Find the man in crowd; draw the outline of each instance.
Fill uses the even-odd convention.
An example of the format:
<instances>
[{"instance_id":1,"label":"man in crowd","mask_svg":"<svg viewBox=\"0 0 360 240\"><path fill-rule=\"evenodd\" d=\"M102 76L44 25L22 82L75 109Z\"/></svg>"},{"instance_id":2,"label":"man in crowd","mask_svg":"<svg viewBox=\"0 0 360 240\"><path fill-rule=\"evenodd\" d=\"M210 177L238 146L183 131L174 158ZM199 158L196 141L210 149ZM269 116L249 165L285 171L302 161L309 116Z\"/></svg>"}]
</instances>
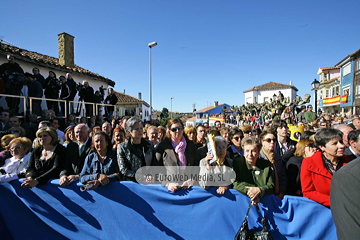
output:
<instances>
[{"instance_id":1,"label":"man in crowd","mask_svg":"<svg viewBox=\"0 0 360 240\"><path fill-rule=\"evenodd\" d=\"M65 169L60 173L60 185L65 186L63 185L68 185L78 180L79 179L79 175L83 168L85 159L91 152L91 145L92 143L90 137L89 139L90 130L86 124L79 124L74 128L76 141L72 142L67 145L67 156L71 156L66 159L67 161Z\"/></svg>"},{"instance_id":2,"label":"man in crowd","mask_svg":"<svg viewBox=\"0 0 360 240\"><path fill-rule=\"evenodd\" d=\"M64 142L65 140L65 136L63 131L59 130L60 124L60 122L58 118L53 118L51 124L52 122L52 126L55 130L56 128L57 135L58 133L58 138L61 138Z\"/></svg>"},{"instance_id":3,"label":"man in crowd","mask_svg":"<svg viewBox=\"0 0 360 240\"><path fill-rule=\"evenodd\" d=\"M68 101L74 101L74 99L76 95L77 91L76 87L76 83L73 78L71 73L67 73L66 76L66 82L69 87L70 91L70 96L68 100ZM72 102L70 104L70 113L74 113L74 103Z\"/></svg>"},{"instance_id":4,"label":"man in crowd","mask_svg":"<svg viewBox=\"0 0 360 240\"><path fill-rule=\"evenodd\" d=\"M35 67L32 70L34 78L34 79L40 83L43 89L45 89L46 85L45 87L45 79L40 73L40 72L39 68Z\"/></svg>"},{"instance_id":5,"label":"man in crowd","mask_svg":"<svg viewBox=\"0 0 360 240\"><path fill-rule=\"evenodd\" d=\"M197 133L197 137L196 146L198 148L203 146L206 145L206 139L205 141L206 133L206 129L203 125L199 124L196 128Z\"/></svg>"},{"instance_id":6,"label":"man in crowd","mask_svg":"<svg viewBox=\"0 0 360 240\"><path fill-rule=\"evenodd\" d=\"M304 115L306 111L306 106L302 105L301 107L301 111L298 115L297 118L298 122L304 122L302 123L306 122L305 116Z\"/></svg>"},{"instance_id":7,"label":"man in crowd","mask_svg":"<svg viewBox=\"0 0 360 240\"><path fill-rule=\"evenodd\" d=\"M105 122L101 125L101 129L103 133L104 132L108 135L111 140L112 140L112 127L110 123L109 122Z\"/></svg>"},{"instance_id":8,"label":"man in crowd","mask_svg":"<svg viewBox=\"0 0 360 240\"><path fill-rule=\"evenodd\" d=\"M108 91L108 95L105 100L106 105L107 104L116 105L116 104L118 100L112 88L109 88ZM114 110L114 106L106 106L106 114L108 117L113 115Z\"/></svg>"},{"instance_id":9,"label":"man in crowd","mask_svg":"<svg viewBox=\"0 0 360 240\"><path fill-rule=\"evenodd\" d=\"M70 88L67 83L66 80L65 76L60 76L59 79L61 84L61 88L60 99L66 101L66 106L69 106L68 101L70 101L71 97L71 92ZM65 104L64 102L60 102L61 111L64 117L66 115L65 110ZM68 109L67 112L69 112Z\"/></svg>"},{"instance_id":10,"label":"man in crowd","mask_svg":"<svg viewBox=\"0 0 360 240\"><path fill-rule=\"evenodd\" d=\"M9 110L3 110L0 115L0 131L5 131L9 129L10 127L9 121L11 114Z\"/></svg>"},{"instance_id":11,"label":"man in crowd","mask_svg":"<svg viewBox=\"0 0 360 240\"><path fill-rule=\"evenodd\" d=\"M359 129L360 127L360 120L358 115L353 115L351 121L352 119L352 124L354 125L355 129Z\"/></svg>"},{"instance_id":12,"label":"man in crowd","mask_svg":"<svg viewBox=\"0 0 360 240\"><path fill-rule=\"evenodd\" d=\"M317 120L317 116L316 113L311 110L313 109L312 105L308 105L307 107L307 111L304 114L304 116L307 124L308 123L310 124L316 120Z\"/></svg>"},{"instance_id":13,"label":"man in crowd","mask_svg":"<svg viewBox=\"0 0 360 240\"><path fill-rule=\"evenodd\" d=\"M37 80L33 75L29 73L25 73L25 76L28 82L28 97L42 98L43 96L43 87L41 83L37 81ZM41 105L42 100L34 99L31 101L32 109L32 113L36 114L37 115L41 115L41 110L42 112Z\"/></svg>"},{"instance_id":14,"label":"man in crowd","mask_svg":"<svg viewBox=\"0 0 360 240\"><path fill-rule=\"evenodd\" d=\"M84 101L85 102L94 103L94 89L90 86L88 81L86 80L84 80L83 83L84 87L82 89L79 93L81 99L82 98ZM85 104L86 114L86 116L90 117L93 116L93 105L91 104Z\"/></svg>"},{"instance_id":15,"label":"man in crowd","mask_svg":"<svg viewBox=\"0 0 360 240\"><path fill-rule=\"evenodd\" d=\"M30 114L29 116L29 120L21 125L26 131L27 137L31 140L33 141L35 138L35 132L36 134L38 124L37 119L37 115L35 114Z\"/></svg>"},{"instance_id":16,"label":"man in crowd","mask_svg":"<svg viewBox=\"0 0 360 240\"><path fill-rule=\"evenodd\" d=\"M219 131L221 127L221 122L219 121L215 121L214 125Z\"/></svg>"},{"instance_id":17,"label":"man in crowd","mask_svg":"<svg viewBox=\"0 0 360 240\"><path fill-rule=\"evenodd\" d=\"M25 80L23 75L24 73L23 69L20 66L16 61L15 63L15 57L11 54L7 55L8 62L1 65L0 68L0 78L2 78L4 82L4 86L5 94L19 96L23 87L24 83ZM20 99L16 97L6 97L5 99L7 103L9 109L15 114L17 114L19 110L19 107Z\"/></svg>"},{"instance_id":18,"label":"man in crowd","mask_svg":"<svg viewBox=\"0 0 360 240\"><path fill-rule=\"evenodd\" d=\"M349 145L348 141L348 137L349 131L350 133L353 129L351 127L344 124L342 124L334 126L334 128L340 130L343 134L343 141L346 147L350 146Z\"/></svg>"},{"instance_id":19,"label":"man in crowd","mask_svg":"<svg viewBox=\"0 0 360 240\"><path fill-rule=\"evenodd\" d=\"M349 147L345 148L345 152L344 154L352 158L353 159L360 157L360 129L356 129L358 130L353 130L348 133L348 141Z\"/></svg>"}]
</instances>

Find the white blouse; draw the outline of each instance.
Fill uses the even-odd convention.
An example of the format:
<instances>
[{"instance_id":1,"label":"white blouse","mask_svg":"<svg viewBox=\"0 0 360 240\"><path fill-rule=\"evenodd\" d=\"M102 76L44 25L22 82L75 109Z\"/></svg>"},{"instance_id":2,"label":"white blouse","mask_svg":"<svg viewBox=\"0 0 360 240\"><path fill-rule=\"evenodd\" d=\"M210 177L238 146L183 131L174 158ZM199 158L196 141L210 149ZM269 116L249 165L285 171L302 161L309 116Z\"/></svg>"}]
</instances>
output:
<instances>
[{"instance_id":1,"label":"white blouse","mask_svg":"<svg viewBox=\"0 0 360 240\"><path fill-rule=\"evenodd\" d=\"M5 163L1 168L7 173L5 174L0 175L0 183L5 183L15 179L18 179L18 174L25 173L28 166L28 162L31 154L31 152L27 153L22 159L16 159L15 156L12 157L5 160Z\"/></svg>"}]
</instances>

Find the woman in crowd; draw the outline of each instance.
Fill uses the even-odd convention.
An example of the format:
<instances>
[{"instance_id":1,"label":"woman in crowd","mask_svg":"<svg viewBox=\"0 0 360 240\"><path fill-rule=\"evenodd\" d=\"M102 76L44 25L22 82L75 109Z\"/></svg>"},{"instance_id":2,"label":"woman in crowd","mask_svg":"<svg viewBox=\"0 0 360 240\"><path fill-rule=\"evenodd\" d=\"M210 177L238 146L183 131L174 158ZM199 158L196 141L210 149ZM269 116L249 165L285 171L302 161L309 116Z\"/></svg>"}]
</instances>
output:
<instances>
[{"instance_id":1,"label":"woman in crowd","mask_svg":"<svg viewBox=\"0 0 360 240\"><path fill-rule=\"evenodd\" d=\"M244 125L240 127L240 130L242 130L244 137L244 138L250 136L252 136L252 129L251 125Z\"/></svg>"},{"instance_id":2,"label":"woman in crowd","mask_svg":"<svg viewBox=\"0 0 360 240\"><path fill-rule=\"evenodd\" d=\"M229 135L230 145L227 150L227 157L231 158L229 159L234 159L234 158L239 156L243 156L243 150L241 146L241 142L244 137L242 130L241 130L237 128L234 128L229 131Z\"/></svg>"},{"instance_id":3,"label":"woman in crowd","mask_svg":"<svg viewBox=\"0 0 360 240\"><path fill-rule=\"evenodd\" d=\"M74 131L75 125L72 125L68 126L65 130L65 143L64 141L63 146L65 146L65 147L70 143L74 141L76 141L75 135Z\"/></svg>"},{"instance_id":4,"label":"woman in crowd","mask_svg":"<svg viewBox=\"0 0 360 240\"><path fill-rule=\"evenodd\" d=\"M0 177L0 183L8 182L12 180L21 178L25 177L26 167L27 169L29 158L30 158L30 154L32 143L28 138L24 137L19 137L12 140L9 144L9 149L12 157L6 160L4 165L0 169L1 174Z\"/></svg>"},{"instance_id":5,"label":"woman in crowd","mask_svg":"<svg viewBox=\"0 0 360 240\"><path fill-rule=\"evenodd\" d=\"M314 141L307 139L303 139L305 140L300 140L296 145L296 149L293 156L289 159L286 165L287 174L288 180L287 194L289 195L298 196L302 196L300 180L300 171L302 162L304 158L311 157L317 150L316 145L315 147Z\"/></svg>"},{"instance_id":6,"label":"woman in crowd","mask_svg":"<svg viewBox=\"0 0 360 240\"><path fill-rule=\"evenodd\" d=\"M117 148L120 144L126 140L126 136L125 131L122 127L116 127L113 132L113 149L117 149Z\"/></svg>"},{"instance_id":7,"label":"woman in crowd","mask_svg":"<svg viewBox=\"0 0 360 240\"><path fill-rule=\"evenodd\" d=\"M229 143L230 145L229 136L229 128L225 127L222 127L220 130L220 135L226 139L228 145Z\"/></svg>"},{"instance_id":8,"label":"woman in crowd","mask_svg":"<svg viewBox=\"0 0 360 240\"><path fill-rule=\"evenodd\" d=\"M9 150L8 151L9 145L9 143L14 139L20 136L17 134L8 134L1 137L0 143L1 142L2 151L0 153L0 166L2 166L5 162L5 160L11 157L11 154Z\"/></svg>"},{"instance_id":9,"label":"woman in crowd","mask_svg":"<svg viewBox=\"0 0 360 240\"><path fill-rule=\"evenodd\" d=\"M260 200L262 196L268 195L273 193L274 185L272 177L271 163L268 161L260 157L260 153L261 145L260 141L254 137L250 136L243 139L242 142L242 147L244 150L244 157L241 156L234 159L233 168L236 174L236 179L233 184L233 188L237 190L241 193L248 196L251 200L254 205L259 204Z\"/></svg>"},{"instance_id":10,"label":"woman in crowd","mask_svg":"<svg viewBox=\"0 0 360 240\"><path fill-rule=\"evenodd\" d=\"M228 179L222 179L223 182L216 180L217 182L216 186L217 188L216 192L219 194L223 194L231 187L230 176L231 176L228 168L233 168L233 160L227 157L226 156L227 142L225 138L221 136L216 136L214 140L215 141L216 151L217 160L211 163L209 161L213 159L214 155L208 153L206 157L200 161L200 176L204 176L205 173L207 177L211 175L216 176L221 173L223 177L228 177ZM201 187L205 189L212 187L213 181L210 182L205 180L206 181L199 181ZM227 184L224 186L219 186L219 184Z\"/></svg>"},{"instance_id":11,"label":"woman in crowd","mask_svg":"<svg viewBox=\"0 0 360 240\"><path fill-rule=\"evenodd\" d=\"M153 161L153 165L157 166L174 167L180 166L180 170L184 170L188 166L199 166L199 160L197 149L194 142L187 139L184 135L184 126L181 120L176 118L172 118L174 119L169 120L167 126L167 132L166 136L162 142L158 146L155 152L155 157ZM166 186L169 191L174 192L181 188L190 188L194 182L190 179L184 182L180 185L174 182L170 182L166 183Z\"/></svg>"},{"instance_id":12,"label":"woman in crowd","mask_svg":"<svg viewBox=\"0 0 360 240\"><path fill-rule=\"evenodd\" d=\"M46 184L50 179L54 179L59 178L60 171L64 168L66 155L66 148L59 143L58 136L54 128L48 127L44 127L46 128L41 128L36 132L36 136L39 140L40 146L35 148L32 152L26 173L26 178L21 186L26 188L30 188L34 187L39 184Z\"/></svg>"},{"instance_id":13,"label":"woman in crowd","mask_svg":"<svg viewBox=\"0 0 360 240\"><path fill-rule=\"evenodd\" d=\"M166 133L166 129L162 126L158 126L158 131L159 129L158 136L158 141L161 142L164 138Z\"/></svg>"},{"instance_id":14,"label":"woman in crowd","mask_svg":"<svg viewBox=\"0 0 360 240\"><path fill-rule=\"evenodd\" d=\"M284 120L287 124L291 124L293 119L293 115L291 110L291 106L287 106L284 110L281 115L281 120Z\"/></svg>"},{"instance_id":15,"label":"woman in crowd","mask_svg":"<svg viewBox=\"0 0 360 240\"><path fill-rule=\"evenodd\" d=\"M124 176L124 180L132 181L136 181L135 176L136 171L140 168L144 166L150 166L154 152L154 148L152 143L148 140L143 138L143 125L142 120L136 117L132 117L126 121L126 129L125 129L129 136L128 140L120 144L117 149L117 158L121 174Z\"/></svg>"},{"instance_id":16,"label":"woman in crowd","mask_svg":"<svg viewBox=\"0 0 360 240\"><path fill-rule=\"evenodd\" d=\"M7 131L11 134L16 134L20 136L20 137L24 137L26 136L26 132L24 128L20 127L12 127Z\"/></svg>"},{"instance_id":17,"label":"woman in crowd","mask_svg":"<svg viewBox=\"0 0 360 240\"><path fill-rule=\"evenodd\" d=\"M159 131L157 127L156 126L150 125L147 130L147 132L148 140L151 141L154 147L155 149L159 143L158 138L158 133Z\"/></svg>"},{"instance_id":18,"label":"woman in crowd","mask_svg":"<svg viewBox=\"0 0 360 240\"><path fill-rule=\"evenodd\" d=\"M252 130L252 136L256 137L254 138L259 138L260 135L262 131L260 128L256 128Z\"/></svg>"},{"instance_id":19,"label":"woman in crowd","mask_svg":"<svg viewBox=\"0 0 360 240\"><path fill-rule=\"evenodd\" d=\"M303 196L328 207L330 206L330 185L333 174L352 159L344 154L345 148L342 137L343 133L337 129L325 128L319 130L315 135L315 142L317 146L321 151L317 152L310 157L304 159L302 163L300 174L301 184Z\"/></svg>"},{"instance_id":20,"label":"woman in crowd","mask_svg":"<svg viewBox=\"0 0 360 240\"><path fill-rule=\"evenodd\" d=\"M92 129L96 126L96 118L93 116L92 116L89 121L88 126L91 130Z\"/></svg>"},{"instance_id":21,"label":"woman in crowd","mask_svg":"<svg viewBox=\"0 0 360 240\"><path fill-rule=\"evenodd\" d=\"M262 146L260 153L260 157L266 160L270 161L272 170L272 176L274 183L274 194L282 199L286 193L287 187L287 177L283 159L274 153L275 146L277 141L275 133L269 130L263 132L259 135Z\"/></svg>"},{"instance_id":22,"label":"woman in crowd","mask_svg":"<svg viewBox=\"0 0 360 240\"><path fill-rule=\"evenodd\" d=\"M184 133L187 138L195 143L197 139L196 130L194 126L188 125L190 126L186 126L184 130Z\"/></svg>"},{"instance_id":23,"label":"woman in crowd","mask_svg":"<svg viewBox=\"0 0 360 240\"><path fill-rule=\"evenodd\" d=\"M80 174L80 182L84 184L94 184L89 190L93 190L101 185L103 186L115 181L120 181L121 179L115 151L112 150L112 146L111 141L109 137L106 133L102 132L96 132L92 137L92 153L86 157L83 168Z\"/></svg>"}]
</instances>

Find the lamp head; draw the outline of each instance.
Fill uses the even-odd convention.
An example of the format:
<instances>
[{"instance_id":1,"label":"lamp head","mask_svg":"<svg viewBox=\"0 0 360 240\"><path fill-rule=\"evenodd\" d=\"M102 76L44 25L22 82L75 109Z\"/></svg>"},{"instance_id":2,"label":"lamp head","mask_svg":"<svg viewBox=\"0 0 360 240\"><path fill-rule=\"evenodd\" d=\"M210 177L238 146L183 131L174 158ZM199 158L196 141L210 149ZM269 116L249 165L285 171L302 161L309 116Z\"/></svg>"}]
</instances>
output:
<instances>
[{"instance_id":1,"label":"lamp head","mask_svg":"<svg viewBox=\"0 0 360 240\"><path fill-rule=\"evenodd\" d=\"M152 42L148 44L148 47L151 48L157 45L157 42Z\"/></svg>"}]
</instances>

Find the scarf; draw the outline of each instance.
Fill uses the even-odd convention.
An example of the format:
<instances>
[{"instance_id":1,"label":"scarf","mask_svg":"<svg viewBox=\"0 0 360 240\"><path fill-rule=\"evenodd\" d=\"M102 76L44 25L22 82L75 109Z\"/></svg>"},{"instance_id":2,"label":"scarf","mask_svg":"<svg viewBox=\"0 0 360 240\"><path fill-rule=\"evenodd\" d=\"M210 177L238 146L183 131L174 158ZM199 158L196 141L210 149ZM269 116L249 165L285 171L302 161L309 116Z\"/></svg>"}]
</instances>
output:
<instances>
[{"instance_id":1,"label":"scarf","mask_svg":"<svg viewBox=\"0 0 360 240\"><path fill-rule=\"evenodd\" d=\"M185 169L187 163L185 153L186 148L187 144L185 139L184 136L183 136L180 142L181 143L176 143L172 138L171 141L172 146L174 149L176 154L178 154L178 164L180 167L180 169Z\"/></svg>"}]
</instances>

